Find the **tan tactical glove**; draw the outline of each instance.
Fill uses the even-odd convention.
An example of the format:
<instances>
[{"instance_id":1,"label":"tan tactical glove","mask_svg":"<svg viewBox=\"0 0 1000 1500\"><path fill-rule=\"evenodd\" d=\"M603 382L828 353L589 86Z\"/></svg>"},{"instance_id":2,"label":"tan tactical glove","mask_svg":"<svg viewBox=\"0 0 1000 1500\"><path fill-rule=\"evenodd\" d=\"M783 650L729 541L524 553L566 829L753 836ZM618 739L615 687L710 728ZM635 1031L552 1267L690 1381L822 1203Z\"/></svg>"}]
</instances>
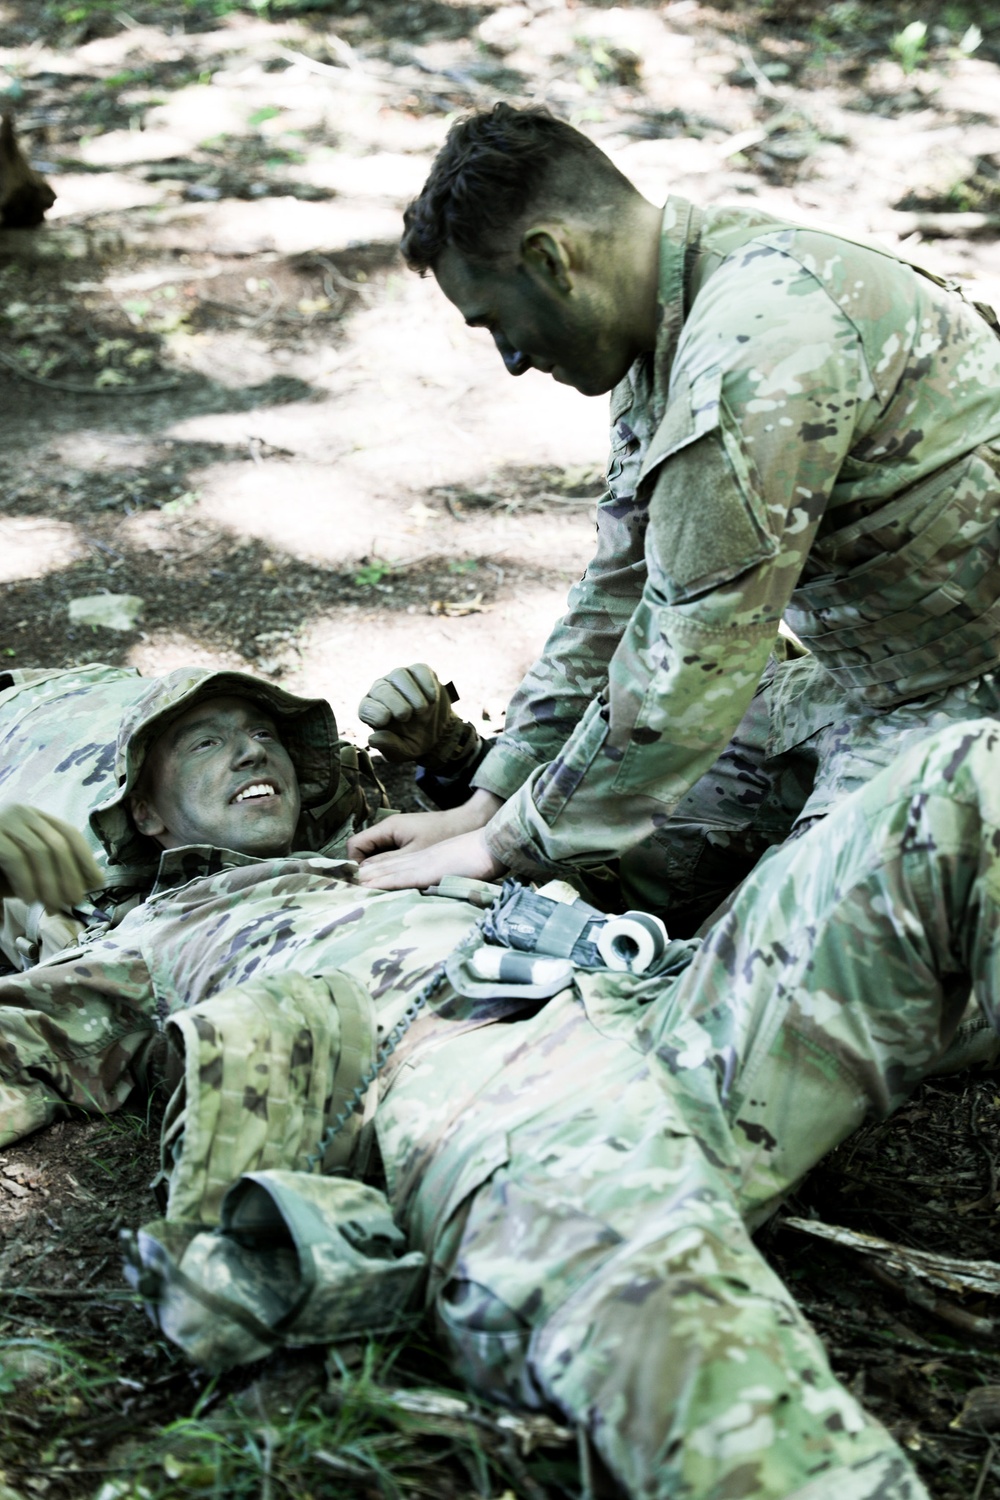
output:
<instances>
[{"instance_id":1,"label":"tan tactical glove","mask_svg":"<svg viewBox=\"0 0 1000 1500\"><path fill-rule=\"evenodd\" d=\"M0 808L0 896L12 895L28 903L39 901L52 910L73 907L87 892L103 886L103 878L82 835L67 823L38 809L19 804Z\"/></svg>"},{"instance_id":2,"label":"tan tactical glove","mask_svg":"<svg viewBox=\"0 0 1000 1500\"><path fill-rule=\"evenodd\" d=\"M461 719L450 706L457 696L451 684L443 685L427 665L421 663L405 668L397 668L373 684L359 706L359 718L375 731L369 738L369 746L394 765L414 760L436 772L453 773L469 760L480 743L474 726Z\"/></svg>"}]
</instances>

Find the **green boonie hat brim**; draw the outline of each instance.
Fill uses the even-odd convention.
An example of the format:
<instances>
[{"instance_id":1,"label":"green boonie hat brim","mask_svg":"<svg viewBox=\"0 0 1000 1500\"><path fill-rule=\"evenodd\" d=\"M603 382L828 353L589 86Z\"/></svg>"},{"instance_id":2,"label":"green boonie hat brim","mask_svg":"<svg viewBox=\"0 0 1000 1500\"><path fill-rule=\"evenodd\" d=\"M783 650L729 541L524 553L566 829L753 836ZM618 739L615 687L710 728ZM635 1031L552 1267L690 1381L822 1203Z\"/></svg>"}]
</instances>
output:
<instances>
[{"instance_id":1,"label":"green boonie hat brim","mask_svg":"<svg viewBox=\"0 0 1000 1500\"><path fill-rule=\"evenodd\" d=\"M325 700L301 698L245 672L182 668L155 681L124 717L118 732L115 767L119 789L89 815L92 829L107 851L111 865L147 865L154 853L149 839L136 830L126 801L135 788L149 747L171 721L202 697L239 696L266 707L275 720L298 777L303 812L334 797L341 774L337 728L332 708Z\"/></svg>"}]
</instances>

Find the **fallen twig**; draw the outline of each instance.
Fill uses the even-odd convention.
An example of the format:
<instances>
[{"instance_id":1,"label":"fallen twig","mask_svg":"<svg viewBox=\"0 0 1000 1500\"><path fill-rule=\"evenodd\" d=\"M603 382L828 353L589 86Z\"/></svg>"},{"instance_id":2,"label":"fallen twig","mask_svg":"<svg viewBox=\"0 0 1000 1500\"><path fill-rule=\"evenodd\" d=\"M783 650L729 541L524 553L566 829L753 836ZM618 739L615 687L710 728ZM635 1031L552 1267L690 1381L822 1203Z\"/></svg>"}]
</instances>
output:
<instances>
[{"instance_id":1,"label":"fallen twig","mask_svg":"<svg viewBox=\"0 0 1000 1500\"><path fill-rule=\"evenodd\" d=\"M988 1448L977 1482L976 1488L971 1500L981 1500L985 1490L985 1484L994 1460L997 1456L997 1448L992 1438L990 1438Z\"/></svg>"},{"instance_id":2,"label":"fallen twig","mask_svg":"<svg viewBox=\"0 0 1000 1500\"><path fill-rule=\"evenodd\" d=\"M970 1313L915 1282L912 1278L906 1279L895 1276L870 1257L864 1257L862 1263L875 1280L906 1300L916 1305L964 1335L987 1339L994 1343L997 1339L997 1327L993 1321Z\"/></svg>"},{"instance_id":3,"label":"fallen twig","mask_svg":"<svg viewBox=\"0 0 1000 1500\"><path fill-rule=\"evenodd\" d=\"M986 1157L990 1176L990 1183L987 1192L980 1198L971 1203L959 1205L957 1211L963 1215L980 1209L991 1208L996 1204L998 1197L998 1168L995 1154L988 1146L978 1125L976 1117L979 1101L977 1096L973 1095L970 1111L969 1122L970 1131L977 1145Z\"/></svg>"},{"instance_id":4,"label":"fallen twig","mask_svg":"<svg viewBox=\"0 0 1000 1500\"><path fill-rule=\"evenodd\" d=\"M789 1216L778 1220L778 1226L815 1236L859 1252L877 1261L896 1273L920 1278L954 1293L970 1293L1000 1296L1000 1263L983 1260L973 1260L905 1247L879 1237L814 1220Z\"/></svg>"},{"instance_id":5,"label":"fallen twig","mask_svg":"<svg viewBox=\"0 0 1000 1500\"><path fill-rule=\"evenodd\" d=\"M22 379L50 390L88 396L132 396L178 389L183 382L176 379L132 385L85 386L35 375L27 371L16 358L0 350L0 362Z\"/></svg>"},{"instance_id":6,"label":"fallen twig","mask_svg":"<svg viewBox=\"0 0 1000 1500\"><path fill-rule=\"evenodd\" d=\"M69 1289L25 1286L24 1287L4 1288L0 1293L0 1299L8 1297L19 1297L55 1300L86 1300L91 1301L106 1300L118 1303L127 1302L139 1305L140 1300L136 1294L125 1289L105 1288L73 1288Z\"/></svg>"}]
</instances>

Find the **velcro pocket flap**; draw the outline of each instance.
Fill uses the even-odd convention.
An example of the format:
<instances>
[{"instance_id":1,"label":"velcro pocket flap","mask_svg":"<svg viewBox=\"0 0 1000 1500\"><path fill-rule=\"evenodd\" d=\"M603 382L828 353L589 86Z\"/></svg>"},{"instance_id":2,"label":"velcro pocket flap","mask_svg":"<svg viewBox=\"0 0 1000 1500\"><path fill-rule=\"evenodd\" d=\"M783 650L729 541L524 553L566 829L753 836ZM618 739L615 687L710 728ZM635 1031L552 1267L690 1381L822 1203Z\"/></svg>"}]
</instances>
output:
<instances>
[{"instance_id":1,"label":"velcro pocket flap","mask_svg":"<svg viewBox=\"0 0 1000 1500\"><path fill-rule=\"evenodd\" d=\"M674 384L664 417L649 443L639 474L640 482L670 455L719 426L722 370L716 367L695 378L693 385L682 372Z\"/></svg>"},{"instance_id":2,"label":"velcro pocket flap","mask_svg":"<svg viewBox=\"0 0 1000 1500\"><path fill-rule=\"evenodd\" d=\"M661 575L671 605L704 593L777 554L780 542L770 529L767 505L756 469L745 448L739 428L725 408L721 387L721 372L715 368L688 385L682 378L676 382L668 410L644 460L643 473L652 478L647 549L651 576ZM653 472L669 458L669 467Z\"/></svg>"}]
</instances>

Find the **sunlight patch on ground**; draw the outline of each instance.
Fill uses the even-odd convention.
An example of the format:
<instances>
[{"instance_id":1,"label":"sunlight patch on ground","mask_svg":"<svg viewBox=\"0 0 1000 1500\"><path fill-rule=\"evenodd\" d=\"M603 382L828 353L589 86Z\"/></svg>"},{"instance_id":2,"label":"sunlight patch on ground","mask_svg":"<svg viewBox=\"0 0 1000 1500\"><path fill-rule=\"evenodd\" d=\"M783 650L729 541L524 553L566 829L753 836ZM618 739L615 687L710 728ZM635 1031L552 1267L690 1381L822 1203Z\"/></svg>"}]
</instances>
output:
<instances>
[{"instance_id":1,"label":"sunlight patch on ground","mask_svg":"<svg viewBox=\"0 0 1000 1500\"><path fill-rule=\"evenodd\" d=\"M533 371L515 381L506 374L488 334L468 330L431 280L422 280L402 270L365 290L373 305L356 312L344 326L346 335L328 349L326 367L313 354L308 365L312 381L329 392L324 402L290 403L243 413L202 414L180 421L168 434L180 440L244 444L248 432L309 462L331 464L330 491L363 500L366 496L424 492L433 485L473 482L501 464L548 465L602 464L607 444L607 399L588 399ZM210 512L216 477L199 486ZM281 373L303 374L292 357Z\"/></svg>"},{"instance_id":2,"label":"sunlight patch on ground","mask_svg":"<svg viewBox=\"0 0 1000 1500\"><path fill-rule=\"evenodd\" d=\"M163 194L160 185L146 182L114 172L87 174L52 174L48 179L57 196L56 202L46 215L50 221L73 216L81 216L148 206L161 201Z\"/></svg>"},{"instance_id":3,"label":"sunlight patch on ground","mask_svg":"<svg viewBox=\"0 0 1000 1500\"><path fill-rule=\"evenodd\" d=\"M156 443L129 433L116 433L84 428L54 439L47 446L46 461L81 471L90 470L127 468L139 470L155 461L157 454Z\"/></svg>"},{"instance_id":4,"label":"sunlight patch on ground","mask_svg":"<svg viewBox=\"0 0 1000 1500\"><path fill-rule=\"evenodd\" d=\"M524 671L534 659L555 620L565 607L565 589L528 584L484 613L452 618L422 613L379 611L350 606L319 616L298 638L299 663L281 681L293 692L326 697L333 703L341 732L365 744L368 731L357 718L356 708L373 680L395 667L425 660L443 680L453 680L461 697L456 710L485 733L496 733L502 726L505 706Z\"/></svg>"},{"instance_id":5,"label":"sunlight patch on ground","mask_svg":"<svg viewBox=\"0 0 1000 1500\"><path fill-rule=\"evenodd\" d=\"M177 523L176 516L168 511L153 510L137 512L123 519L118 532L121 542L128 548L183 558L198 552L203 545L201 537L192 536L184 526Z\"/></svg>"},{"instance_id":6,"label":"sunlight patch on ground","mask_svg":"<svg viewBox=\"0 0 1000 1500\"><path fill-rule=\"evenodd\" d=\"M68 523L31 517L0 517L0 583L42 577L67 566L86 553L86 548L75 526Z\"/></svg>"},{"instance_id":7,"label":"sunlight patch on ground","mask_svg":"<svg viewBox=\"0 0 1000 1500\"><path fill-rule=\"evenodd\" d=\"M520 512L515 503L510 510L468 507L457 536L454 520L439 498L401 509L399 487L377 483L384 475L367 475L351 455L336 464L311 465L299 461L293 468L279 460L252 465L219 464L199 472L196 482L202 497L193 513L239 536L253 536L294 558L349 569L369 557L401 564L432 557L487 557L567 571L570 576L581 571L592 550L593 521L589 505ZM124 523L130 535L153 536L156 530L143 517ZM484 489L488 490L490 475L475 471Z\"/></svg>"},{"instance_id":8,"label":"sunlight patch on ground","mask_svg":"<svg viewBox=\"0 0 1000 1500\"><path fill-rule=\"evenodd\" d=\"M197 84L175 91L168 100L148 111L144 119L150 129L162 130L184 141L191 148L218 136L243 135L253 131L249 119L253 105L240 96L240 92L207 84Z\"/></svg>"},{"instance_id":9,"label":"sunlight patch on ground","mask_svg":"<svg viewBox=\"0 0 1000 1500\"><path fill-rule=\"evenodd\" d=\"M337 202L307 202L291 197L274 196L253 201L230 199L204 204L186 203L167 210L156 219L168 231L159 235L160 244L184 249L187 253L248 254L270 251L288 255L342 251L359 246L396 243L401 232L401 219L395 209L373 205L353 205Z\"/></svg>"},{"instance_id":10,"label":"sunlight patch on ground","mask_svg":"<svg viewBox=\"0 0 1000 1500\"><path fill-rule=\"evenodd\" d=\"M201 329L194 331L182 327L164 336L164 345L169 354L170 366L196 373L207 379L217 381L233 391L264 384L276 374L274 354L262 339L255 339L244 330ZM291 359L280 373L296 374L298 361Z\"/></svg>"},{"instance_id":11,"label":"sunlight patch on ground","mask_svg":"<svg viewBox=\"0 0 1000 1500\"><path fill-rule=\"evenodd\" d=\"M148 634L130 649L125 659L125 664L137 668L143 676L161 676L179 668L203 667L215 670L250 670L246 660L236 651L213 650L197 639L178 631L161 631Z\"/></svg>"},{"instance_id":12,"label":"sunlight patch on ground","mask_svg":"<svg viewBox=\"0 0 1000 1500\"><path fill-rule=\"evenodd\" d=\"M349 197L362 199L376 197L407 201L418 194L427 174L428 163L424 158L390 151L375 152L360 157L333 151L325 158L317 153L311 153L308 164L290 167L287 174L291 180L305 182Z\"/></svg>"},{"instance_id":13,"label":"sunlight patch on ground","mask_svg":"<svg viewBox=\"0 0 1000 1500\"><path fill-rule=\"evenodd\" d=\"M662 202L666 192L683 195L698 195L699 180L725 166L725 144L680 136L675 138L634 142L609 152L616 165L653 202Z\"/></svg>"},{"instance_id":14,"label":"sunlight patch on ground","mask_svg":"<svg viewBox=\"0 0 1000 1500\"><path fill-rule=\"evenodd\" d=\"M144 163L150 163L185 156L190 148L186 138L163 130L131 130L119 129L105 132L79 144L75 153L79 160L94 167L122 167Z\"/></svg>"}]
</instances>

